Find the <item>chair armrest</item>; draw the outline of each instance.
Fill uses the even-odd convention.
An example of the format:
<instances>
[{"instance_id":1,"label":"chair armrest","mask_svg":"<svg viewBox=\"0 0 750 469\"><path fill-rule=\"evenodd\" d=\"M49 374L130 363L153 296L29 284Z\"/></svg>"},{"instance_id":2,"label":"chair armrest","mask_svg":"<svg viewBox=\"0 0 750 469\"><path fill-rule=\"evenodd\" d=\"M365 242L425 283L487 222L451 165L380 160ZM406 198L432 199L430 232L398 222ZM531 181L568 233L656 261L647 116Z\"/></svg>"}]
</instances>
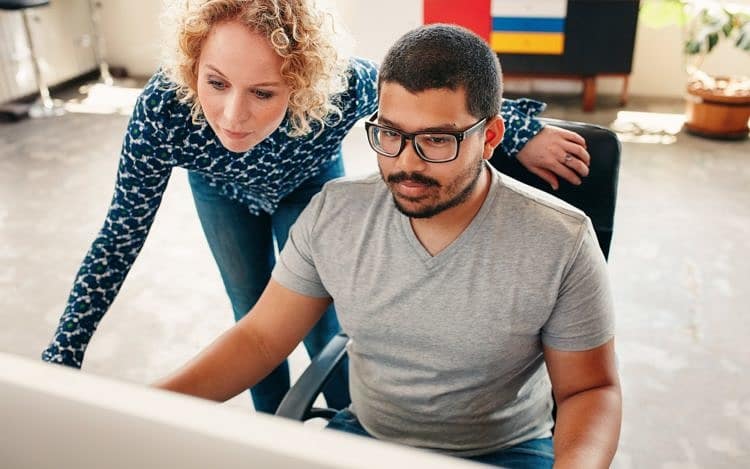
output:
<instances>
[{"instance_id":1,"label":"chair armrest","mask_svg":"<svg viewBox=\"0 0 750 469\"><path fill-rule=\"evenodd\" d=\"M343 334L339 334L332 338L319 354L312 359L311 363L283 399L275 415L295 420L302 421L317 417L331 418L335 410L312 408L312 405L333 372L341 362L346 353L346 348L349 338Z\"/></svg>"}]
</instances>

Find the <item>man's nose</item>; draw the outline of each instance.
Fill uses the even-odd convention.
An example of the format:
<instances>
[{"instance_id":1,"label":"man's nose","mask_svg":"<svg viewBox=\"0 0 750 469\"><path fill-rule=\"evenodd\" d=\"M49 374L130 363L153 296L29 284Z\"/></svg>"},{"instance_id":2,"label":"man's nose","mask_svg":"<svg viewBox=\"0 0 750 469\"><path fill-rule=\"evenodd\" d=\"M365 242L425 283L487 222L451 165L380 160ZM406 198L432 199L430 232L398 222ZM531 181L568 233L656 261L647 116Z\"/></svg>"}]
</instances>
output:
<instances>
[{"instance_id":1,"label":"man's nose","mask_svg":"<svg viewBox=\"0 0 750 469\"><path fill-rule=\"evenodd\" d=\"M398 155L396 164L399 169L407 173L423 171L426 167L427 163L419 157L416 151L413 140L410 139L406 141L402 152Z\"/></svg>"}]
</instances>

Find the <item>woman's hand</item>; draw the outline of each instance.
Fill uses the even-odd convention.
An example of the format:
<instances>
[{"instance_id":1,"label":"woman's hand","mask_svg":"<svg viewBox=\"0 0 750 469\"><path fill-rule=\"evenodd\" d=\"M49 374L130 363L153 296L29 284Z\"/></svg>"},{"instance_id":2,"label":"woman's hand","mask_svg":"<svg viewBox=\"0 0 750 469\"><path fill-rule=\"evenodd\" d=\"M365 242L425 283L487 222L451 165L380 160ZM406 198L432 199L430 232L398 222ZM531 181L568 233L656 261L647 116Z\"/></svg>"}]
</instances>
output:
<instances>
[{"instance_id":1,"label":"woman's hand","mask_svg":"<svg viewBox=\"0 0 750 469\"><path fill-rule=\"evenodd\" d=\"M572 131L550 125L546 125L536 136L527 142L517 155L517 159L526 169L535 174L550 184L555 191L559 188L558 176L575 185L579 185L582 177L588 176L589 172L590 156L586 149L586 143L583 137Z\"/></svg>"}]
</instances>

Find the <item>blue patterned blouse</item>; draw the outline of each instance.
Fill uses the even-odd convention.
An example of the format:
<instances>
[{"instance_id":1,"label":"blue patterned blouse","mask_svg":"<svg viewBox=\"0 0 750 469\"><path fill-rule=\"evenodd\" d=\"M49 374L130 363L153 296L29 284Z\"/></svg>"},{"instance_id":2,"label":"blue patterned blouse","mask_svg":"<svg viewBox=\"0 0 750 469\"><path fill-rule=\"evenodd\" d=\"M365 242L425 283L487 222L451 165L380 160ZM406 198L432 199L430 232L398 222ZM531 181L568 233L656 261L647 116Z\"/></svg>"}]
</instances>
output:
<instances>
[{"instance_id":1,"label":"blue patterned blouse","mask_svg":"<svg viewBox=\"0 0 750 469\"><path fill-rule=\"evenodd\" d=\"M355 58L351 63L347 89L340 100L343 117L313 137L292 138L288 134L286 120L273 134L245 153L233 153L224 148L207 123L192 124L189 106L178 101L176 93L163 73L159 72L151 78L137 102L124 139L113 198L103 226L83 261L75 279L72 291L52 342L42 355L44 360L76 367L81 366L86 348L98 324L112 303L145 241L159 206L173 167L180 167L206 175L227 197L246 205L252 213L273 212L281 200L307 179L315 175L329 162L339 157L341 142L356 121L375 112L377 105L376 86L377 68L373 62ZM541 130L542 125L531 117L542 109L543 104L529 100L505 100L502 111L508 129L502 144L507 154L513 157L526 142Z\"/></svg>"}]
</instances>

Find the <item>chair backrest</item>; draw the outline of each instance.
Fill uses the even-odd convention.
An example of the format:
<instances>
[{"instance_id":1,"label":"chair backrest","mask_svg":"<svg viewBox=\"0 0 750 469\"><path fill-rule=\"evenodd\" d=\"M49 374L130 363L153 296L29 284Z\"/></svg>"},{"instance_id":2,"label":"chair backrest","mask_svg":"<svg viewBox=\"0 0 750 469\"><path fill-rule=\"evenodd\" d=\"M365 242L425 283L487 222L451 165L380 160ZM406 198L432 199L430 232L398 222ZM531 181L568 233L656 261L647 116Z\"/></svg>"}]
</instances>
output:
<instances>
[{"instance_id":1,"label":"chair backrest","mask_svg":"<svg viewBox=\"0 0 750 469\"><path fill-rule=\"evenodd\" d=\"M583 136L587 144L587 149L591 156L590 173L578 187L560 179L560 188L556 191L551 189L550 185L537 176L529 172L514 158L508 158L499 145L490 161L500 171L520 181L549 193L580 209L590 217L598 238L599 245L606 259L608 257L613 230L621 149L620 141L613 132L603 127L591 124L551 119L539 119L545 124L553 125L573 131Z\"/></svg>"},{"instance_id":2,"label":"chair backrest","mask_svg":"<svg viewBox=\"0 0 750 469\"><path fill-rule=\"evenodd\" d=\"M48 5L50 3L49 0L0 0L0 10L18 10Z\"/></svg>"}]
</instances>

